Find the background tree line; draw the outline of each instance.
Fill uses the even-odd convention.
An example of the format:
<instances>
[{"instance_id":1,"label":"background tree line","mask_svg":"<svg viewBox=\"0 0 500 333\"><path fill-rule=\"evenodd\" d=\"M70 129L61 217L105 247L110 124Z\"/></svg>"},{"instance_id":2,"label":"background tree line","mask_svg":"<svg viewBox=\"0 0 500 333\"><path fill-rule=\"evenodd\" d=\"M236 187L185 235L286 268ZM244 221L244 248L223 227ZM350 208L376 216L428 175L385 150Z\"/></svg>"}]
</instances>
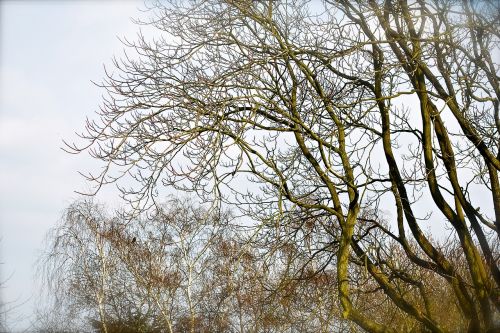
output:
<instances>
[{"instance_id":1,"label":"background tree line","mask_svg":"<svg viewBox=\"0 0 500 333\"><path fill-rule=\"evenodd\" d=\"M43 263L53 302L46 310L41 312L35 327L40 332L142 332L327 332L362 331L342 317L336 290L331 286L336 284L335 266L315 257L310 242L320 242L325 240L304 238L304 243L285 241L278 246L268 240L274 231L266 230L251 234L229 212L216 216L187 199L173 199L147 216L142 216L130 221L120 214L109 216L103 207L88 201L78 201L68 208L60 225L53 230ZM357 266L352 273L355 286L356 302L374 317L400 331L418 330L418 323L405 315L383 295L380 289L370 278L364 262L356 262ZM452 330L462 320L444 281L428 279L424 270L412 272L414 276L433 285L426 296L445 324ZM393 252L394 263L402 267L409 264L404 256ZM404 290L406 294L418 297L420 291L416 288Z\"/></svg>"}]
</instances>

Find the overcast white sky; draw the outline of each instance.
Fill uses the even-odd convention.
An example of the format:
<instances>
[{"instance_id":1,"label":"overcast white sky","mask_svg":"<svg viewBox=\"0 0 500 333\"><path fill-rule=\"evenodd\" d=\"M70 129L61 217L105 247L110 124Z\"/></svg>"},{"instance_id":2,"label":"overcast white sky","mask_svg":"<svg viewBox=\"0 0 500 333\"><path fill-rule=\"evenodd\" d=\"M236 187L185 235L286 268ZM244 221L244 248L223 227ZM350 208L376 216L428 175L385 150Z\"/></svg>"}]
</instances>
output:
<instances>
[{"instance_id":1,"label":"overcast white sky","mask_svg":"<svg viewBox=\"0 0 500 333\"><path fill-rule=\"evenodd\" d=\"M62 139L75 138L73 132L82 129L86 116L91 116L100 103L102 92L89 81L99 81L103 76L103 64L109 64L113 55L119 56L123 48L117 37L127 36L132 39L139 29L129 18L142 16L137 8L144 8L143 1L0 1L0 130L0 258L2 279L9 278L1 295L4 302L12 302L19 307L8 317L11 329L19 330L28 326L38 290L34 282L35 274L33 265L39 255L44 237L48 229L56 224L62 211L77 196L73 190L85 189L84 180L78 175L77 170L88 170L94 166L87 156L73 156L61 151Z\"/></svg>"}]
</instances>

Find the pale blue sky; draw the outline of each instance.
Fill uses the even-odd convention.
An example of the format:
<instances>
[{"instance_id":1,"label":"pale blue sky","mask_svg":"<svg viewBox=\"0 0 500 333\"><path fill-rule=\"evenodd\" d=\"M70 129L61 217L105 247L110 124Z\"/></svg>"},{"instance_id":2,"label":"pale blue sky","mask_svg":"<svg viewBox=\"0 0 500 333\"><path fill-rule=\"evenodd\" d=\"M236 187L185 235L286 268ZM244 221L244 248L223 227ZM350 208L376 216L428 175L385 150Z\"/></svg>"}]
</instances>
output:
<instances>
[{"instance_id":1,"label":"pale blue sky","mask_svg":"<svg viewBox=\"0 0 500 333\"><path fill-rule=\"evenodd\" d=\"M96 165L88 156L72 156L61 151L62 139L70 139L75 137L73 133L82 129L86 116L91 116L101 101L101 91L89 81L100 81L103 76L103 64L109 64L113 55L120 56L123 48L117 37L126 36L133 39L138 29L129 18L142 16L137 8L144 8L143 1L1 1L0 6L0 206L1 263L0 272L3 279L9 277L1 296L4 301L19 305L9 316L9 324L12 329L18 330L26 327L29 323L33 305L37 297L38 288L34 282L35 274L33 266L43 246L42 242L48 229L56 224L62 211L76 196L73 190L85 190L85 183L77 171L89 170ZM107 201L112 199L112 195L103 193Z\"/></svg>"}]
</instances>

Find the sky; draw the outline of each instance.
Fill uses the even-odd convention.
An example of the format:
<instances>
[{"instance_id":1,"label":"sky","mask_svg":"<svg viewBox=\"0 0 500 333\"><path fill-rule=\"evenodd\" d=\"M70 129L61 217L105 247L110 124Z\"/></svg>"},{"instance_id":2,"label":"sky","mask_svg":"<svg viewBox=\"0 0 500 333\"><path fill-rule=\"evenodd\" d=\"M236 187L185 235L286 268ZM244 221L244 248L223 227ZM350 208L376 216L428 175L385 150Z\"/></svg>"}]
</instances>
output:
<instances>
[{"instance_id":1,"label":"sky","mask_svg":"<svg viewBox=\"0 0 500 333\"><path fill-rule=\"evenodd\" d=\"M86 190L88 186L77 171L95 170L96 164L88 155L69 155L61 150L64 140L71 142L76 140L75 132L82 131L86 116L91 117L100 104L103 91L94 85L90 80L99 82L104 76L103 65L111 65L111 57L122 55L123 47L118 37L134 38L139 28L130 19L145 16L138 10L144 8L143 1L0 1L0 237L0 278L5 281L1 294L3 302L14 308L9 314L7 323L12 331L21 331L29 326L39 289L34 265L39 257L47 231L58 223L63 210L78 197L74 190ZM100 194L107 203L116 199L111 190Z\"/></svg>"}]
</instances>

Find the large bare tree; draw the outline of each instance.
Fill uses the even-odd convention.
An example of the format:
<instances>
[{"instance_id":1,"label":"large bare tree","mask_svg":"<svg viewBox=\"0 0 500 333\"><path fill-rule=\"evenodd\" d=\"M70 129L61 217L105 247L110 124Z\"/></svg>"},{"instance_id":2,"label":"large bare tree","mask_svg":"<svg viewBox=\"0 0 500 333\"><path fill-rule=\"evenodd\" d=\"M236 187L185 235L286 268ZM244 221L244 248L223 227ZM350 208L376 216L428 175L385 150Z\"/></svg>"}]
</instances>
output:
<instances>
[{"instance_id":1,"label":"large bare tree","mask_svg":"<svg viewBox=\"0 0 500 333\"><path fill-rule=\"evenodd\" d=\"M499 65L500 9L497 1L391 0L382 1L162 1L151 6L151 19L144 22L161 32L152 39L142 37L128 44L133 54L115 62L102 86L109 92L96 120L88 122L83 144L69 147L76 152L86 151L104 163L101 173L89 176L98 188L126 176L135 179L135 188L122 190L135 209L154 203L159 188L166 186L195 192L205 200L221 205L236 204L256 231L248 244L270 243L276 249L290 242L299 246L304 256L323 258L318 272L333 266L337 275L334 283L344 316L369 332L393 332L398 330L371 310L357 296L371 284L408 324L401 329L444 332L456 329L475 332L498 329L500 304L499 283L500 188L498 174L500 167ZM439 310L447 307L444 301L457 311L459 319L451 324ZM434 293L452 295L445 298L428 297Z\"/></svg>"}]
</instances>

